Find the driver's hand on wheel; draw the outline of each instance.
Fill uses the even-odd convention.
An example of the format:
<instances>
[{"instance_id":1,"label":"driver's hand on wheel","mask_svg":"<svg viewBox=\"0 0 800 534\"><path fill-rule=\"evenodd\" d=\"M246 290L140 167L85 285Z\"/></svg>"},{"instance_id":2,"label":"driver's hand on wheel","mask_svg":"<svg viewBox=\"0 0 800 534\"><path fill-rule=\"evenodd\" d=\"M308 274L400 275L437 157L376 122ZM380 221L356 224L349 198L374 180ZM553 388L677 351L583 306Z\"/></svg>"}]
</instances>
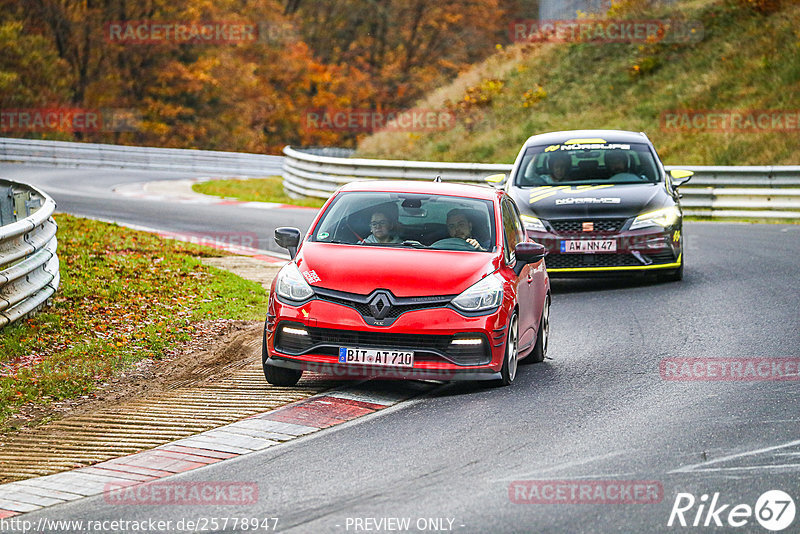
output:
<instances>
[{"instance_id":1,"label":"driver's hand on wheel","mask_svg":"<svg viewBox=\"0 0 800 534\"><path fill-rule=\"evenodd\" d=\"M485 250L476 239L472 238L467 238L465 241L475 248L479 250Z\"/></svg>"}]
</instances>

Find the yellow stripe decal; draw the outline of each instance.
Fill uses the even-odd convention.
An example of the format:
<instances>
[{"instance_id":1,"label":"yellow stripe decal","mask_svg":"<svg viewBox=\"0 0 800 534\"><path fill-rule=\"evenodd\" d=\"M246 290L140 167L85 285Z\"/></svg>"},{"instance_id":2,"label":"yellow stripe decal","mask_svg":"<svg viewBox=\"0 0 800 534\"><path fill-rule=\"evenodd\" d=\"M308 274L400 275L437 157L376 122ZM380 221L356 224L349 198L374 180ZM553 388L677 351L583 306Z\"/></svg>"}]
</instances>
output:
<instances>
[{"instance_id":1,"label":"yellow stripe decal","mask_svg":"<svg viewBox=\"0 0 800 534\"><path fill-rule=\"evenodd\" d=\"M529 198L529 203L532 204L552 196L560 192L564 192L573 191L583 193L600 189L608 188L614 186L614 184L604 184L600 185L568 186L542 186L532 189Z\"/></svg>"},{"instance_id":2,"label":"yellow stripe decal","mask_svg":"<svg viewBox=\"0 0 800 534\"><path fill-rule=\"evenodd\" d=\"M556 268L552 269L548 268L547 272L553 273L568 272L587 272L610 271L650 270L654 269L677 268L681 266L681 254L675 263L657 265L643 266L631 266L609 267L597 267L575 268Z\"/></svg>"},{"instance_id":3,"label":"yellow stripe decal","mask_svg":"<svg viewBox=\"0 0 800 534\"><path fill-rule=\"evenodd\" d=\"M532 204L541 200L548 197L556 194L562 190L570 188L567 186L560 186L554 187L550 186L546 186L547 190L543 191L531 192L529 199L529 203Z\"/></svg>"},{"instance_id":4,"label":"yellow stripe decal","mask_svg":"<svg viewBox=\"0 0 800 534\"><path fill-rule=\"evenodd\" d=\"M601 138L578 138L576 139L572 139L568 140L563 143L564 145L581 144L605 144L607 141Z\"/></svg>"}]
</instances>

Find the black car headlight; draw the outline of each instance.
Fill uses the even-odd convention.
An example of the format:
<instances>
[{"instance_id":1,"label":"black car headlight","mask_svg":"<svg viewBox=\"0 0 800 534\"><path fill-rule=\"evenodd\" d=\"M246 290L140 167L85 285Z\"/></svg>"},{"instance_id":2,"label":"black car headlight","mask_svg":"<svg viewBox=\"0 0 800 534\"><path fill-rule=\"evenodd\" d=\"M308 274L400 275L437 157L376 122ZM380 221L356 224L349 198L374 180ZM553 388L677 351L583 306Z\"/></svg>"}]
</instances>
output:
<instances>
[{"instance_id":1,"label":"black car headlight","mask_svg":"<svg viewBox=\"0 0 800 534\"><path fill-rule=\"evenodd\" d=\"M631 225L630 230L655 226L663 228L669 227L675 224L680 219L680 211L677 206L672 206L641 214L637 217Z\"/></svg>"},{"instance_id":2,"label":"black car headlight","mask_svg":"<svg viewBox=\"0 0 800 534\"><path fill-rule=\"evenodd\" d=\"M539 232L547 232L546 228L540 219L532 216L526 215L521 215L522 222L526 230L534 231Z\"/></svg>"}]
</instances>

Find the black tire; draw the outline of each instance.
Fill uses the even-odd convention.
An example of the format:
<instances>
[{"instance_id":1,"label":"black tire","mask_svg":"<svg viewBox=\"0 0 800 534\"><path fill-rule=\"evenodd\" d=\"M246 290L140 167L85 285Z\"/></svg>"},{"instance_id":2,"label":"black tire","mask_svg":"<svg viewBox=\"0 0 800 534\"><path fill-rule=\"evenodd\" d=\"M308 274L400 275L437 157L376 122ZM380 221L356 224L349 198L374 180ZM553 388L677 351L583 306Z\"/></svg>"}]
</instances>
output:
<instances>
[{"instance_id":1,"label":"black tire","mask_svg":"<svg viewBox=\"0 0 800 534\"><path fill-rule=\"evenodd\" d=\"M503 364L501 368L501 377L499 383L502 386L509 386L515 379L518 367L518 317L515 310L509 322L507 338Z\"/></svg>"},{"instance_id":2,"label":"black tire","mask_svg":"<svg viewBox=\"0 0 800 534\"><path fill-rule=\"evenodd\" d=\"M288 369L267 364L268 355L266 339L266 324L262 340L262 366L265 377L268 383L275 386L288 387L296 385L302 376L303 370Z\"/></svg>"},{"instance_id":3,"label":"black tire","mask_svg":"<svg viewBox=\"0 0 800 534\"><path fill-rule=\"evenodd\" d=\"M550 331L550 296L547 295L544 304L536 341L533 351L528 357L521 361L530 364L543 362L547 355L547 351L549 343Z\"/></svg>"},{"instance_id":4,"label":"black tire","mask_svg":"<svg viewBox=\"0 0 800 534\"><path fill-rule=\"evenodd\" d=\"M684 264L683 257L681 257L681 263L679 268L672 270L667 271L658 275L658 280L665 282L674 282L681 281L683 278Z\"/></svg>"},{"instance_id":5,"label":"black tire","mask_svg":"<svg viewBox=\"0 0 800 534\"><path fill-rule=\"evenodd\" d=\"M683 238L681 235L680 242L680 266L676 269L669 270L658 274L657 279L663 282L675 282L683 280L684 262L684 254L685 252L683 244Z\"/></svg>"},{"instance_id":6,"label":"black tire","mask_svg":"<svg viewBox=\"0 0 800 534\"><path fill-rule=\"evenodd\" d=\"M303 370L298 370L272 366L264 362L263 367L266 380L272 385L284 387L295 386L302 376Z\"/></svg>"}]
</instances>

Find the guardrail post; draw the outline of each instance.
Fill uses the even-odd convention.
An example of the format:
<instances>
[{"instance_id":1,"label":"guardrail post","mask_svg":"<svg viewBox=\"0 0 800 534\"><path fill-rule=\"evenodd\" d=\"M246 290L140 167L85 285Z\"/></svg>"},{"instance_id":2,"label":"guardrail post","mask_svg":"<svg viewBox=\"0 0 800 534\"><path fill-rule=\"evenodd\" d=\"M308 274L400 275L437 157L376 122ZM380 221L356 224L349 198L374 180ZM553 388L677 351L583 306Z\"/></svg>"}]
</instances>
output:
<instances>
[{"instance_id":1,"label":"guardrail post","mask_svg":"<svg viewBox=\"0 0 800 534\"><path fill-rule=\"evenodd\" d=\"M13 191L10 187L0 188L0 226L10 224L17 221L14 214Z\"/></svg>"},{"instance_id":2,"label":"guardrail post","mask_svg":"<svg viewBox=\"0 0 800 534\"><path fill-rule=\"evenodd\" d=\"M42 203L41 199L37 198L31 198L25 202L26 216L30 216L31 213L41 207Z\"/></svg>"},{"instance_id":3,"label":"guardrail post","mask_svg":"<svg viewBox=\"0 0 800 534\"><path fill-rule=\"evenodd\" d=\"M30 197L30 193L26 192L19 192L14 194L14 210L16 213L18 218L21 219L28 217L30 214L28 211L26 204Z\"/></svg>"}]
</instances>

